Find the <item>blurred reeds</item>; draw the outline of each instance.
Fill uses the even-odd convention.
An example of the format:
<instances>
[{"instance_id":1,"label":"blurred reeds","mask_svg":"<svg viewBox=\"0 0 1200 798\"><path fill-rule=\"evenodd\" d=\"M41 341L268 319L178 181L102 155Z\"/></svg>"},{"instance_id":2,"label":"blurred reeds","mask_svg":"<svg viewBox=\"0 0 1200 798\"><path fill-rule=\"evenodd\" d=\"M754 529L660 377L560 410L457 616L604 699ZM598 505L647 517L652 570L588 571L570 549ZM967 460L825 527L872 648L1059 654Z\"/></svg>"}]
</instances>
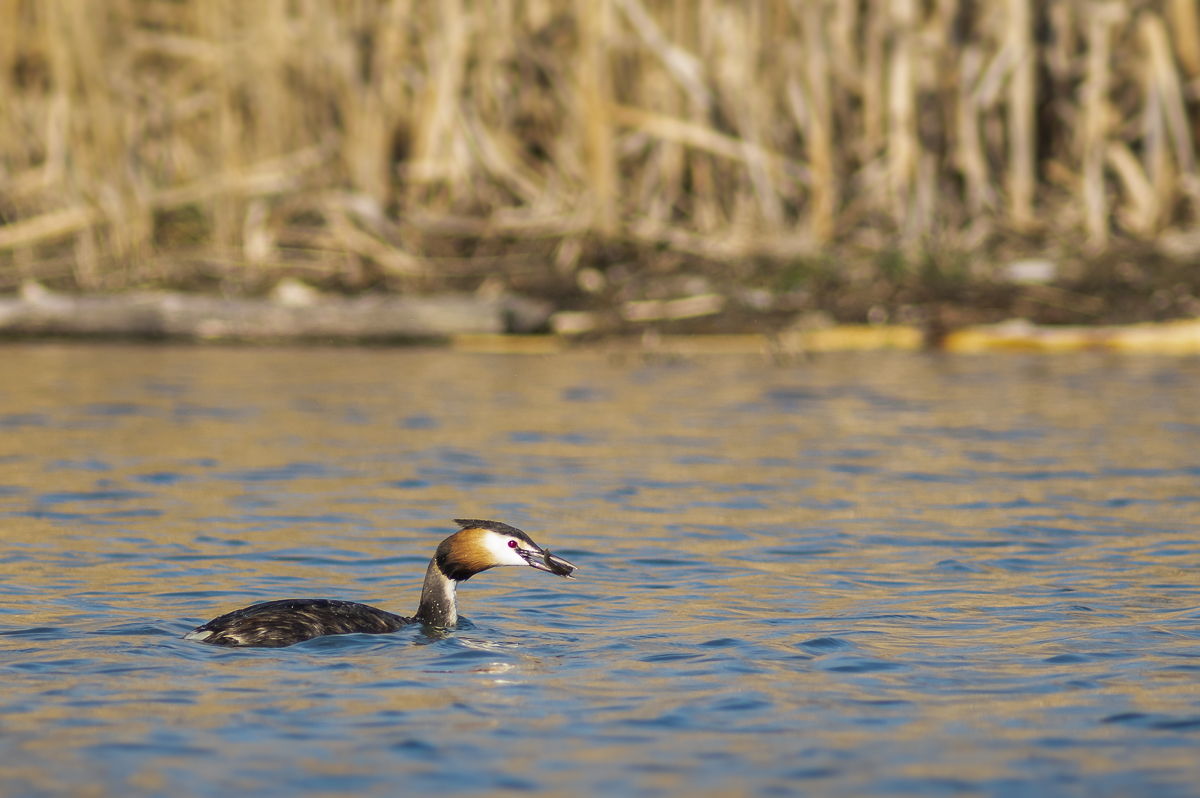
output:
<instances>
[{"instance_id":1,"label":"blurred reeds","mask_svg":"<svg viewBox=\"0 0 1200 798\"><path fill-rule=\"evenodd\" d=\"M1200 20L1194 0L497 0L0 0L0 288L28 278L68 280L87 291L179 278L178 269L208 269L232 276L295 271L335 276L349 287L383 280L400 289L432 286L448 275L481 275L531 257L565 276L607 241L731 262L748 258L801 259L830 247L983 249L999 237L1074 241L1098 249L1115 238L1141 239L1194 230L1200 193L1193 132L1200 93Z\"/></svg>"}]
</instances>

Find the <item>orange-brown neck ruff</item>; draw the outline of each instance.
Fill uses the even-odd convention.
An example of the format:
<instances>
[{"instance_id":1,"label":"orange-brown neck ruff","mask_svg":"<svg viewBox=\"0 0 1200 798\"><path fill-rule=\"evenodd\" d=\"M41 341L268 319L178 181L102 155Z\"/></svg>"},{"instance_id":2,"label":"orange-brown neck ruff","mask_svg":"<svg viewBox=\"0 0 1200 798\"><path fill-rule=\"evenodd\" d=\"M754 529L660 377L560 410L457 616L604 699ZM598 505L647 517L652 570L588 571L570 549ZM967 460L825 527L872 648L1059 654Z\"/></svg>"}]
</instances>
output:
<instances>
[{"instance_id":1,"label":"orange-brown neck ruff","mask_svg":"<svg viewBox=\"0 0 1200 798\"><path fill-rule=\"evenodd\" d=\"M439 546L434 557L440 571L448 578L457 581L464 581L476 574L496 566L493 555L483 542L484 537L492 533L487 529L476 527L468 527L445 539Z\"/></svg>"}]
</instances>

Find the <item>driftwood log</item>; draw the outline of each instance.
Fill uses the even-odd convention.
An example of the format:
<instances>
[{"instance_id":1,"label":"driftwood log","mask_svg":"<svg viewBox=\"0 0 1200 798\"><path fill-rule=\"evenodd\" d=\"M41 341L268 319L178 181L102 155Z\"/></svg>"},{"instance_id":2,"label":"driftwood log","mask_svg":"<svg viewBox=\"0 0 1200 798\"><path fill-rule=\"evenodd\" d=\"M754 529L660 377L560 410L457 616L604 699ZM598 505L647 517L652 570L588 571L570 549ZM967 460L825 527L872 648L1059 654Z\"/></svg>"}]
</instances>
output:
<instances>
[{"instance_id":1,"label":"driftwood log","mask_svg":"<svg viewBox=\"0 0 1200 798\"><path fill-rule=\"evenodd\" d=\"M532 332L546 325L551 309L538 302L511 295L487 298L468 295L413 297L378 296L353 298L307 296L266 299L219 298L163 292L94 296L81 296L51 293L36 285L26 287L19 298L0 299L0 337L69 336L242 341L285 341L378 342L445 338L462 334Z\"/></svg>"}]
</instances>

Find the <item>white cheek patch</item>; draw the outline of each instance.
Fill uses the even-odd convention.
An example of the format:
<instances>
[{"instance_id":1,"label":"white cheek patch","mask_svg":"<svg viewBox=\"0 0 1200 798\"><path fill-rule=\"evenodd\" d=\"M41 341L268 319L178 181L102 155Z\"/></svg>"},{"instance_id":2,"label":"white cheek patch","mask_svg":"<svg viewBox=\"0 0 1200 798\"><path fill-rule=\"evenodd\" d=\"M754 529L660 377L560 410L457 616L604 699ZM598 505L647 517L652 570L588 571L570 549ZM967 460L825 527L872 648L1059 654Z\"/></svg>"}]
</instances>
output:
<instances>
[{"instance_id":1,"label":"white cheek patch","mask_svg":"<svg viewBox=\"0 0 1200 798\"><path fill-rule=\"evenodd\" d=\"M510 547L509 542L515 539L489 531L481 540L482 545L486 548L493 559L499 565L519 566L528 564L516 549ZM517 540L518 546L522 544Z\"/></svg>"}]
</instances>

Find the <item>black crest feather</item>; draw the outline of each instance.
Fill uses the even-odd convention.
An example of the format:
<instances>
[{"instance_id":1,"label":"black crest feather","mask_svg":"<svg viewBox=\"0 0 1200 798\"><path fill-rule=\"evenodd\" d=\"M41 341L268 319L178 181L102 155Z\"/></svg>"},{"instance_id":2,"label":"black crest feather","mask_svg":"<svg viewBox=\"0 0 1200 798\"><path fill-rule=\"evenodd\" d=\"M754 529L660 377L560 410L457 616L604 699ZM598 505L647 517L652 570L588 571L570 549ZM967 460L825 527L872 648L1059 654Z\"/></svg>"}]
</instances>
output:
<instances>
[{"instance_id":1,"label":"black crest feather","mask_svg":"<svg viewBox=\"0 0 1200 798\"><path fill-rule=\"evenodd\" d=\"M454 522L459 525L462 529L470 529L474 528L490 530L501 534L505 534L522 540L532 545L536 545L528 535L523 531L515 527L499 522L487 520L473 519L454 519Z\"/></svg>"}]
</instances>

